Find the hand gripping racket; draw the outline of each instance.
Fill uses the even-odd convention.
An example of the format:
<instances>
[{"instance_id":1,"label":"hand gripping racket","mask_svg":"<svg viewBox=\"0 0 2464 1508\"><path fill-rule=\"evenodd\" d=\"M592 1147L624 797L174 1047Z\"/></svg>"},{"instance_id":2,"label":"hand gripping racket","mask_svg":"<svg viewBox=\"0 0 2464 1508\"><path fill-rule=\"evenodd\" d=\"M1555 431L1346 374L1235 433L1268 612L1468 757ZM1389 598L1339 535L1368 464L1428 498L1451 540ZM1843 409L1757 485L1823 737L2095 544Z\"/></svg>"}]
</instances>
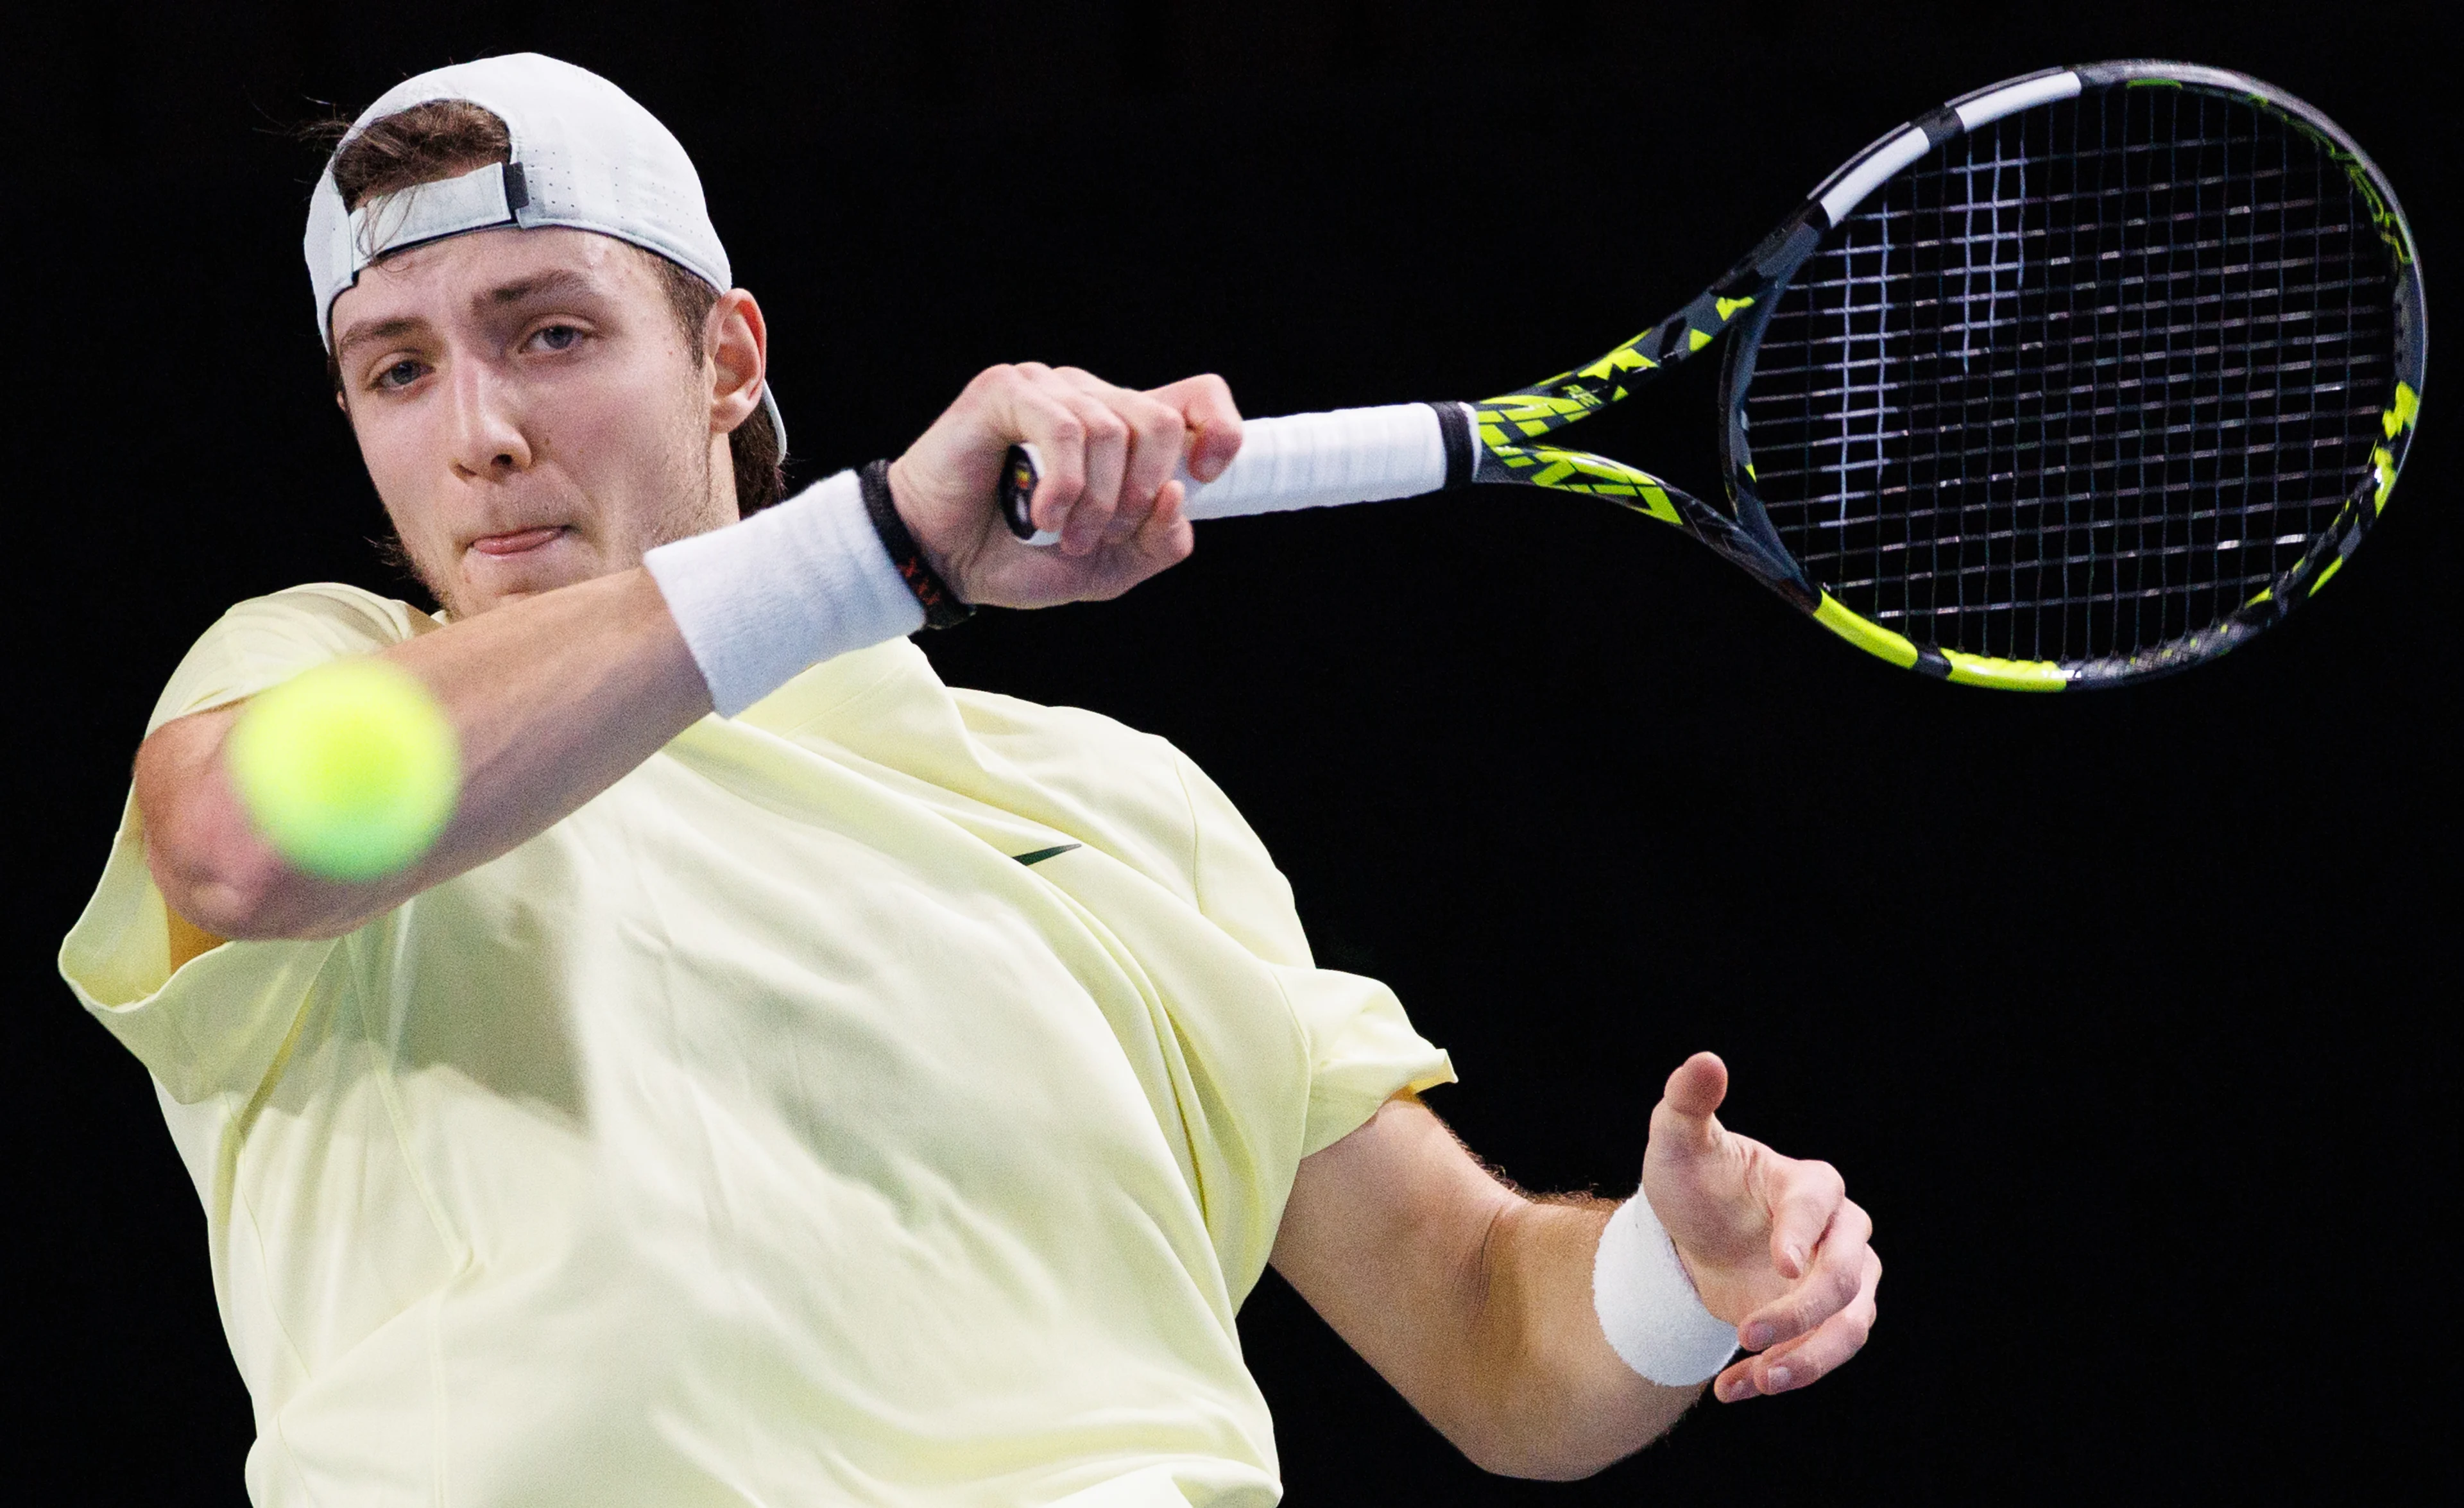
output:
<instances>
[{"instance_id":1,"label":"hand gripping racket","mask_svg":"<svg viewBox=\"0 0 2464 1508\"><path fill-rule=\"evenodd\" d=\"M2252 78L2200 66L2130 60L2042 72L1965 96L1885 136L1844 165L1732 271L1682 310L1584 366L1481 403L1409 404L1245 421L1240 455L1212 484L1181 477L1195 520L1407 497L1465 483L1516 483L1603 497L1690 533L1844 639L1894 664L1962 683L2033 691L2114 685L2174 672L2220 655L2278 620L2333 578L2386 506L2414 428L2424 378L2426 322L2413 243L2391 188L2356 144L2315 108ZM1720 399L1727 507L1707 503L1634 466L1548 441L1725 336ZM1037 477L1032 450L1016 448L1000 487L1010 527L1042 543L1025 512Z\"/></svg>"}]
</instances>

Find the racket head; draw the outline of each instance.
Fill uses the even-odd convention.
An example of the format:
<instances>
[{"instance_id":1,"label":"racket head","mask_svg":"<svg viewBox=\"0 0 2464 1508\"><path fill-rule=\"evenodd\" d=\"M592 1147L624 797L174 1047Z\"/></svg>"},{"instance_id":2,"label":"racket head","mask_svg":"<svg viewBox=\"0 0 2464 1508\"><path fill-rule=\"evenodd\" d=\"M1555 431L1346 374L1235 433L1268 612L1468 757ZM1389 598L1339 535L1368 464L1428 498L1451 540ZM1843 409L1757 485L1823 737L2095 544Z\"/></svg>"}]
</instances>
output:
<instances>
[{"instance_id":1,"label":"racket head","mask_svg":"<svg viewBox=\"0 0 2464 1508\"><path fill-rule=\"evenodd\" d=\"M2426 325L2417 254L2391 187L2357 144L2315 108L2257 79L2195 65L2137 60L2048 71L1974 92L1881 139L1833 175L1750 261L1754 299L1724 354L1725 467L1738 528L1794 567L1793 596L1841 636L1898 664L1967 683L2033 691L2111 686L2168 674L2220 655L2272 625L2331 580L2384 510L2413 432L2425 369Z\"/></svg>"}]
</instances>

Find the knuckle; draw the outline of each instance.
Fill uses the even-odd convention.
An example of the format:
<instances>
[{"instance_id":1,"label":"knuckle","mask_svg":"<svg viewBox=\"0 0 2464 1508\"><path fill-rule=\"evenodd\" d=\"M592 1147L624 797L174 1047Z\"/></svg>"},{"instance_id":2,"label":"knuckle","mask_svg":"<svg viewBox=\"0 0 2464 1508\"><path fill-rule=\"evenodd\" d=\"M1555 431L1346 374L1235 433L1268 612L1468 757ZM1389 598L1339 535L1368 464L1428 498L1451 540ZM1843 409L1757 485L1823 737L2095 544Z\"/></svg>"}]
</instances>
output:
<instances>
[{"instance_id":1,"label":"knuckle","mask_svg":"<svg viewBox=\"0 0 2464 1508\"><path fill-rule=\"evenodd\" d=\"M1180 411L1171 406L1140 395L1130 405L1133 419L1142 433L1162 438L1177 438L1186 432L1186 422Z\"/></svg>"},{"instance_id":2,"label":"knuckle","mask_svg":"<svg viewBox=\"0 0 2464 1508\"><path fill-rule=\"evenodd\" d=\"M1174 388L1188 402L1208 409L1229 409L1233 407L1231 390L1226 381L1219 374L1207 372L1193 376Z\"/></svg>"}]
</instances>

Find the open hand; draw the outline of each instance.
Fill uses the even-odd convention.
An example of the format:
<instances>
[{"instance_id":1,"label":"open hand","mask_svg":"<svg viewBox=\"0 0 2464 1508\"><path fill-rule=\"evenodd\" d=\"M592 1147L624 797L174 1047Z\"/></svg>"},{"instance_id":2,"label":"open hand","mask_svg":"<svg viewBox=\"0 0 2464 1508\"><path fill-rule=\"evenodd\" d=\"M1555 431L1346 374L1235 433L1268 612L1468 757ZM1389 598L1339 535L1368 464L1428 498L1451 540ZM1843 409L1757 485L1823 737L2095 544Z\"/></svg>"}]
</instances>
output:
<instances>
[{"instance_id":1,"label":"open hand","mask_svg":"<svg viewBox=\"0 0 2464 1508\"><path fill-rule=\"evenodd\" d=\"M1189 555L1193 543L1175 470L1186 457L1192 477L1210 481L1230 464L1240 446L1240 416L1225 384L1214 375L1192 377L1145 393L1117 388L1076 368L1029 363L987 368L890 470L889 484L901 516L935 569L962 600L971 604L1031 607L1116 596ZM1037 445L1043 473L1030 508L1037 526L1061 533L1059 545L1028 547L1011 534L994 499L1008 446L1022 440Z\"/></svg>"},{"instance_id":2,"label":"open hand","mask_svg":"<svg viewBox=\"0 0 2464 1508\"><path fill-rule=\"evenodd\" d=\"M1881 1261L1868 1245L1873 1224L1863 1209L1845 1197L1841 1176L1827 1163L1793 1160L1723 1127L1714 1114L1727 1088L1727 1071L1719 1056L1700 1052L1672 1074L1651 1118L1641 1191L1668 1233L1705 1306L1715 1317L1738 1325L1740 1344L1755 1354L1731 1364L1714 1381L1715 1395L1727 1402L1802 1387L1842 1364L1862 1346L1874 1322Z\"/></svg>"}]
</instances>

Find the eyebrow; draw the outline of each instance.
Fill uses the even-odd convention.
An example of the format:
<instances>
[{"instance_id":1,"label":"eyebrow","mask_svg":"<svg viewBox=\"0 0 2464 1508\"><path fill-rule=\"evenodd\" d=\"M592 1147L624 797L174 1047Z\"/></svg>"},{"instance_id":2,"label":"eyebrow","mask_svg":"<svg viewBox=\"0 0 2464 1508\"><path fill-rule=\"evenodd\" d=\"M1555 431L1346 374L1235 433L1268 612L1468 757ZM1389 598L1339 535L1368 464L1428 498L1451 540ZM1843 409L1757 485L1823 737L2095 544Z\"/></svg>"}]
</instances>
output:
<instances>
[{"instance_id":1,"label":"eyebrow","mask_svg":"<svg viewBox=\"0 0 2464 1508\"><path fill-rule=\"evenodd\" d=\"M554 269L498 285L476 296L470 302L474 313L506 308L546 298L596 295L602 291L597 280L572 269ZM417 317L400 317L377 322L354 323L346 329L334 345L338 361L359 345L374 342L387 342L425 330L429 322Z\"/></svg>"},{"instance_id":2,"label":"eyebrow","mask_svg":"<svg viewBox=\"0 0 2464 1508\"><path fill-rule=\"evenodd\" d=\"M388 342L416 332L426 327L426 321L405 317L372 322L358 322L348 327L335 344L334 351L337 362L344 359L356 346L373 342Z\"/></svg>"},{"instance_id":3,"label":"eyebrow","mask_svg":"<svg viewBox=\"0 0 2464 1508\"><path fill-rule=\"evenodd\" d=\"M561 268L544 271L532 277L499 285L473 299L472 304L474 311L492 307L506 307L544 297L594 295L602 291L596 280L578 271Z\"/></svg>"}]
</instances>

